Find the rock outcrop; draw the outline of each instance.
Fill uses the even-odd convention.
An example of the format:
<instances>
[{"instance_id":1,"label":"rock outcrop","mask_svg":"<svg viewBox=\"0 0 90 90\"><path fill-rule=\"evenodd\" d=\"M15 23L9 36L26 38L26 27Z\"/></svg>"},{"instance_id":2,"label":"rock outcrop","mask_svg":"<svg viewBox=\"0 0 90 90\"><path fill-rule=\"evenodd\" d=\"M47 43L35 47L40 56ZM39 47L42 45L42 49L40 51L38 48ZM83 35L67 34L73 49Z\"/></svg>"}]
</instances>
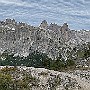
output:
<instances>
[{"instance_id":1,"label":"rock outcrop","mask_svg":"<svg viewBox=\"0 0 90 90\"><path fill-rule=\"evenodd\" d=\"M46 20L42 21L41 25L38 27L31 26L25 23L20 22L18 23L13 19L14 20L8 19L4 20L6 21L0 21L0 53L1 53L6 50L15 54L17 54L21 56L26 56L30 53L34 51L38 50L39 52L46 53L49 57L54 59L59 56L59 53L62 53L62 57L66 59L68 58L66 57L65 53L69 48L66 47L70 47L71 49L77 46L78 45L87 44L87 42L90 42L90 31L80 30L81 31L70 30L67 23L64 23L63 26L60 26L54 23L55 24L50 23L52 24L48 25Z\"/></svg>"},{"instance_id":2,"label":"rock outcrop","mask_svg":"<svg viewBox=\"0 0 90 90\"><path fill-rule=\"evenodd\" d=\"M39 27L42 29L47 29L48 25L47 21L45 20L43 20L40 25Z\"/></svg>"}]
</instances>

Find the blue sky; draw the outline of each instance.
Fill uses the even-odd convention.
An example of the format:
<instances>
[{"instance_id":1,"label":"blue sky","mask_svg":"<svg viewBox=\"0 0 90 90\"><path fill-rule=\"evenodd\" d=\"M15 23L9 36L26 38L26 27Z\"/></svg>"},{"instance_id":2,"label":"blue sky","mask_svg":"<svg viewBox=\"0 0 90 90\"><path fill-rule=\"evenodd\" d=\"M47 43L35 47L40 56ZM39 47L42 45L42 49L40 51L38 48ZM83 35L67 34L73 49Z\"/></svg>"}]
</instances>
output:
<instances>
[{"instance_id":1,"label":"blue sky","mask_svg":"<svg viewBox=\"0 0 90 90\"><path fill-rule=\"evenodd\" d=\"M47 20L48 23L58 23L56 24L61 25L65 22L67 22L68 23L70 28L73 29L79 30L80 29L85 29L90 30L90 0L0 0L0 20L5 20L7 18L13 18L17 20L15 21L25 22L32 25L38 26L41 22L43 20Z\"/></svg>"}]
</instances>

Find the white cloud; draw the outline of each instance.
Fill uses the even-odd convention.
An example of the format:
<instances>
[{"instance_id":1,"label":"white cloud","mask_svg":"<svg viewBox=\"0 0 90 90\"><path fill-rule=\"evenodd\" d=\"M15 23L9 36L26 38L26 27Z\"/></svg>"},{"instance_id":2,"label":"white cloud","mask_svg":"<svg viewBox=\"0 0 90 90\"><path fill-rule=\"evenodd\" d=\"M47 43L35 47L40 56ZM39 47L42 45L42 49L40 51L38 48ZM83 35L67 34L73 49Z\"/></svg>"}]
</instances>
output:
<instances>
[{"instance_id":1,"label":"white cloud","mask_svg":"<svg viewBox=\"0 0 90 90\"><path fill-rule=\"evenodd\" d=\"M50 22L57 22L55 23L68 22L70 24L76 24L72 27L77 28L82 27L83 24L83 27L88 28L86 27L89 22L90 24L90 20L88 19L90 15L90 6L88 2L90 1L88 0L0 0L0 5L2 5L2 7L0 7L0 16L1 14L0 18L8 18L6 17L13 18L11 17L18 19L16 20L21 20L27 22L33 23L36 24L40 23L41 20L45 19L49 21ZM3 9L6 7L9 6L8 7L10 6L11 7L7 9ZM88 27L90 27L89 25Z\"/></svg>"},{"instance_id":2,"label":"white cloud","mask_svg":"<svg viewBox=\"0 0 90 90\"><path fill-rule=\"evenodd\" d=\"M0 0L1 5L2 4L9 5L13 5L22 6L31 7L31 5L29 3L21 1L22 0Z\"/></svg>"}]
</instances>

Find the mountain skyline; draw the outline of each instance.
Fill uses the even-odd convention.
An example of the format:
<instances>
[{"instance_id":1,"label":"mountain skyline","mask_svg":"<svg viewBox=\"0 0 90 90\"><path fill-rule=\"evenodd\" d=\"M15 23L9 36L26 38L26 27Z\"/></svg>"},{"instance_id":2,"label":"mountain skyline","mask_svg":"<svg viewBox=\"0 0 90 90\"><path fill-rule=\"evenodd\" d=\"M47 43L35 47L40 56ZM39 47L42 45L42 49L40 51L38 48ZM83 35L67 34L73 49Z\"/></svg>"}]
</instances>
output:
<instances>
[{"instance_id":1,"label":"mountain skyline","mask_svg":"<svg viewBox=\"0 0 90 90\"><path fill-rule=\"evenodd\" d=\"M35 1L31 0L0 0L0 20L5 20L6 18L10 18L14 19L13 18L17 20L18 21L27 23L31 25L40 26L38 25L42 22L40 21L47 20L49 24L50 23L58 23L56 24L61 25L66 22L68 23L71 29L77 29L75 30L83 29L90 30L90 24L89 26L90 20L90 1L88 0L50 0L52 1L48 0L33 0Z\"/></svg>"}]
</instances>

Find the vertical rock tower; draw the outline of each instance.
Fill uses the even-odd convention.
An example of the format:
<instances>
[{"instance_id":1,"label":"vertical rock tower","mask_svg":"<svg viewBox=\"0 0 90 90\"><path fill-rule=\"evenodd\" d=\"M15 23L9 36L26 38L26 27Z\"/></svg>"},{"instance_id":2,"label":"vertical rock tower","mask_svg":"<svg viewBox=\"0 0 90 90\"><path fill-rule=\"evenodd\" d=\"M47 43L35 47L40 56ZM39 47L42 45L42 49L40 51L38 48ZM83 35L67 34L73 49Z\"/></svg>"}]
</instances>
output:
<instances>
[{"instance_id":1,"label":"vertical rock tower","mask_svg":"<svg viewBox=\"0 0 90 90\"><path fill-rule=\"evenodd\" d=\"M45 20L43 20L40 25L39 27L42 29L47 29L48 25L47 21Z\"/></svg>"},{"instance_id":2,"label":"vertical rock tower","mask_svg":"<svg viewBox=\"0 0 90 90\"><path fill-rule=\"evenodd\" d=\"M61 33L63 37L64 41L68 41L70 37L69 38L70 34L70 29L68 28L68 24L66 23L65 22L61 28Z\"/></svg>"}]
</instances>

